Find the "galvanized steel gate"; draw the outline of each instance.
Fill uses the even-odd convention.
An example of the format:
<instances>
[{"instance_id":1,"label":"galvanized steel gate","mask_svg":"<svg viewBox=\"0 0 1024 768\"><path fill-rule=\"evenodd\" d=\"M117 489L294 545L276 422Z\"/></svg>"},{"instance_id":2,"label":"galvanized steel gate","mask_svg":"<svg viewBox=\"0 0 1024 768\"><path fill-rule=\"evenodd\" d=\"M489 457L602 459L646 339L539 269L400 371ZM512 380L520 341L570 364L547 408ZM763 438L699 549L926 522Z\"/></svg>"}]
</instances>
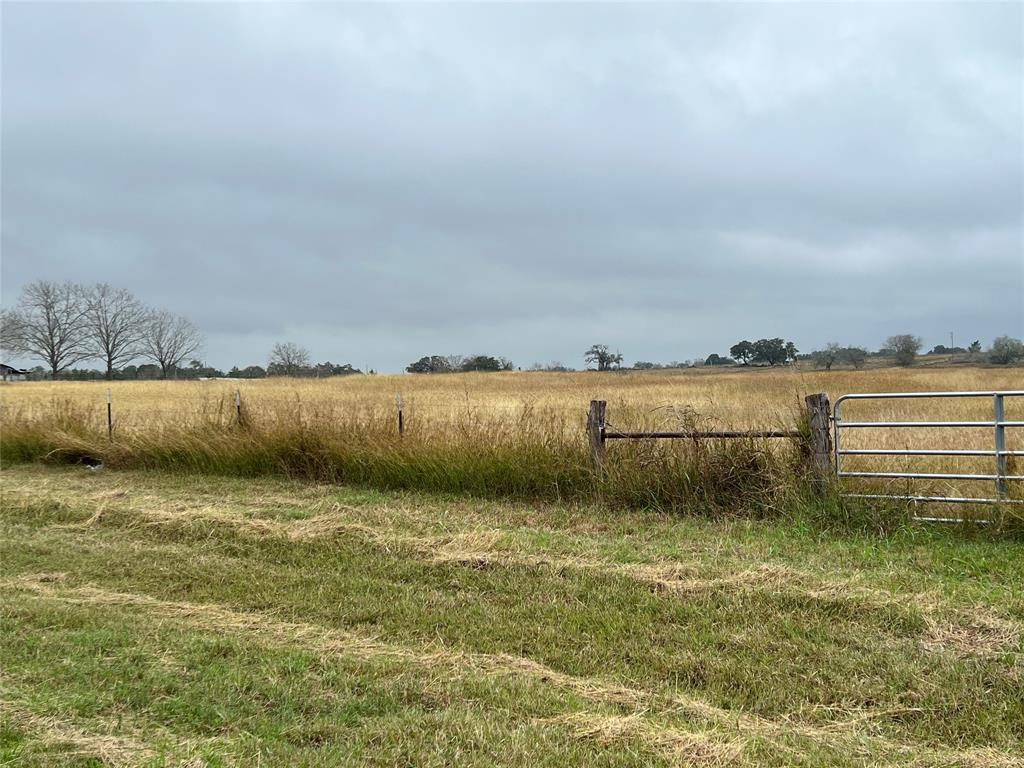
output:
<instances>
[{"instance_id":1,"label":"galvanized steel gate","mask_svg":"<svg viewBox=\"0 0 1024 768\"><path fill-rule=\"evenodd\" d=\"M991 481L994 485L995 493L993 497L940 496L876 493L846 493L848 497L973 504L1024 504L1024 499L1009 499L1007 482L1024 480L1024 475L1011 475L1007 473L1007 458L1011 456L1024 456L1024 450L1007 450L1006 429L1024 427L1024 421L1008 421L1005 417L1005 400L1024 397L1024 390L1018 391L880 393L843 395L835 401L832 415L834 428L834 463L836 478L899 478L945 480ZM990 398L993 404L993 417L991 421L854 421L844 422L841 418L841 405L848 400L918 399L919 398ZM847 430L874 428L932 428L993 429L993 449L930 449L926 447L912 449L868 448L847 449L843 447L843 432ZM990 474L850 471L844 470L841 459L845 456L964 456L992 458L994 472Z\"/></svg>"}]
</instances>

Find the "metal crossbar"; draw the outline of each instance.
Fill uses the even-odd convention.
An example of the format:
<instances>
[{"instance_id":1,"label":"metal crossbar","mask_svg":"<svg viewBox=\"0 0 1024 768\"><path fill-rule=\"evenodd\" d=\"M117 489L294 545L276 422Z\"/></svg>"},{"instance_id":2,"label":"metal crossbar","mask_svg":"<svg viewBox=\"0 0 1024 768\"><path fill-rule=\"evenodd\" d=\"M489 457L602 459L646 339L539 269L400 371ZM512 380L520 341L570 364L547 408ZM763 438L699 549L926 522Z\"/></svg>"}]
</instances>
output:
<instances>
[{"instance_id":1,"label":"metal crossbar","mask_svg":"<svg viewBox=\"0 0 1024 768\"><path fill-rule=\"evenodd\" d=\"M1024 504L1024 500L1009 499L1006 482L1024 480L1024 475L1008 475L1007 470L1007 456L1024 456L1024 450L1007 450L1006 445L1006 428L1024 427L1024 421L1007 420L1005 414L1005 398L1024 397L1024 390L1005 391L879 393L850 394L839 397L834 404L832 418L834 429L834 464L836 477L932 479L995 482L995 497L977 497L881 494L845 494L853 498L893 499L932 502L982 504L997 504L1001 503ZM841 406L847 400L914 399L920 398L991 398L993 403L993 419L988 421L842 421ZM846 429L868 429L873 428L988 428L993 430L993 450L899 449L879 448L847 449L842 447L842 431ZM995 461L993 474L847 471L842 468L842 456L973 456L990 457Z\"/></svg>"},{"instance_id":2,"label":"metal crossbar","mask_svg":"<svg viewBox=\"0 0 1024 768\"><path fill-rule=\"evenodd\" d=\"M614 431L607 426L603 434L603 439L673 439L696 438L797 438L801 436L800 432L795 430L781 431L777 430L771 431L697 431L663 432L652 431L648 432L628 432Z\"/></svg>"}]
</instances>

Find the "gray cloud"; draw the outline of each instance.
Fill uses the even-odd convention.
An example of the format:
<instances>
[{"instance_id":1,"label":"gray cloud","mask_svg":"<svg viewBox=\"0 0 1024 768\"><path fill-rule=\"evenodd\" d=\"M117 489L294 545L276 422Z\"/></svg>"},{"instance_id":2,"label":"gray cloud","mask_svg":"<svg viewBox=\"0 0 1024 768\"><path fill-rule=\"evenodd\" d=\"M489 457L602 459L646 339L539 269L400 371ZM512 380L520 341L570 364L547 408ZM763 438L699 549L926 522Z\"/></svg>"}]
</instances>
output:
<instances>
[{"instance_id":1,"label":"gray cloud","mask_svg":"<svg viewBox=\"0 0 1024 768\"><path fill-rule=\"evenodd\" d=\"M784 335L806 350L834 339L876 345L892 332L913 331L930 343L1024 332L1024 7L1017 5L394 5L9 4L3 9L3 301L35 277L109 281L192 317L208 335L207 359L219 365L263 361L272 341L291 337L310 346L315 356L394 371L421 354L476 350L508 355L521 364L550 359L573 361L595 340L618 345L630 359L681 359L723 350L740 337Z\"/></svg>"}]
</instances>

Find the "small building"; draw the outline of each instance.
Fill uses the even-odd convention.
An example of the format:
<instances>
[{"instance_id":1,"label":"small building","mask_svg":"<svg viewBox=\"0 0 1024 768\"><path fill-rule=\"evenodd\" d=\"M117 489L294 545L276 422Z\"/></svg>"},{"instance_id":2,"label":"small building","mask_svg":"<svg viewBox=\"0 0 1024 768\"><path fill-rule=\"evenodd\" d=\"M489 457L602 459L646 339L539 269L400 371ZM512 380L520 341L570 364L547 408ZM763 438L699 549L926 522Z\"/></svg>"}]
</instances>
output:
<instances>
[{"instance_id":1,"label":"small building","mask_svg":"<svg viewBox=\"0 0 1024 768\"><path fill-rule=\"evenodd\" d=\"M0 380L7 381L23 381L27 380L29 371L22 369L16 368L6 364L0 363Z\"/></svg>"}]
</instances>

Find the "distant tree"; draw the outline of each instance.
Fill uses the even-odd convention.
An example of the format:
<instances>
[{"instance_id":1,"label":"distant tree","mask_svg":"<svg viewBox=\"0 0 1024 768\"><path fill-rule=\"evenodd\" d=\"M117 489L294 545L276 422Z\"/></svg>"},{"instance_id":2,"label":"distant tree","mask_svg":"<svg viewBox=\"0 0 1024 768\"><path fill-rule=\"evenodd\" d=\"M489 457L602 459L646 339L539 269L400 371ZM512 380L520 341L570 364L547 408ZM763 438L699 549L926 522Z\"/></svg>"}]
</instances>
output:
<instances>
[{"instance_id":1,"label":"distant tree","mask_svg":"<svg viewBox=\"0 0 1024 768\"><path fill-rule=\"evenodd\" d=\"M61 380L87 381L100 380L103 376L101 372L95 369L85 368L69 368L61 371L57 377Z\"/></svg>"},{"instance_id":2,"label":"distant tree","mask_svg":"<svg viewBox=\"0 0 1024 768\"><path fill-rule=\"evenodd\" d=\"M607 345L599 344L595 344L585 352L584 359L587 364L596 363L598 371L606 371L617 367L622 363L623 357L620 353L611 353Z\"/></svg>"},{"instance_id":3,"label":"distant tree","mask_svg":"<svg viewBox=\"0 0 1024 768\"><path fill-rule=\"evenodd\" d=\"M17 314L13 309L0 307L0 358L5 358L9 355L18 354L16 349L18 337L20 334L20 319Z\"/></svg>"},{"instance_id":4,"label":"distant tree","mask_svg":"<svg viewBox=\"0 0 1024 768\"><path fill-rule=\"evenodd\" d=\"M175 375L190 379L198 379L221 378L225 376L224 372L212 366L207 365L199 360L191 360L187 367L178 368Z\"/></svg>"},{"instance_id":5,"label":"distant tree","mask_svg":"<svg viewBox=\"0 0 1024 768\"><path fill-rule=\"evenodd\" d=\"M466 358L459 369L464 372L493 372L505 370L503 362L497 358L485 355L474 355Z\"/></svg>"},{"instance_id":6,"label":"distant tree","mask_svg":"<svg viewBox=\"0 0 1024 768\"><path fill-rule=\"evenodd\" d=\"M994 340L988 356L991 363L1004 365L1011 364L1024 357L1024 344L1021 340L1008 336L1000 336Z\"/></svg>"},{"instance_id":7,"label":"distant tree","mask_svg":"<svg viewBox=\"0 0 1024 768\"><path fill-rule=\"evenodd\" d=\"M137 378L145 380L157 379L162 377L162 370L160 366L154 364L148 363L138 366L137 373Z\"/></svg>"},{"instance_id":8,"label":"distant tree","mask_svg":"<svg viewBox=\"0 0 1024 768\"><path fill-rule=\"evenodd\" d=\"M455 372L462 370L468 358L466 356L458 354L453 354L444 356L444 359L447 364L450 371Z\"/></svg>"},{"instance_id":9,"label":"distant tree","mask_svg":"<svg viewBox=\"0 0 1024 768\"><path fill-rule=\"evenodd\" d=\"M570 372L574 370L559 361L554 361L547 364L535 363L529 368L530 371L561 372Z\"/></svg>"},{"instance_id":10,"label":"distant tree","mask_svg":"<svg viewBox=\"0 0 1024 768\"><path fill-rule=\"evenodd\" d=\"M786 341L785 346L786 362L795 364L799 351L792 341Z\"/></svg>"},{"instance_id":11,"label":"distant tree","mask_svg":"<svg viewBox=\"0 0 1024 768\"><path fill-rule=\"evenodd\" d=\"M732 357L744 365L749 365L754 356L754 344L747 340L743 340L732 346L729 351Z\"/></svg>"},{"instance_id":12,"label":"distant tree","mask_svg":"<svg viewBox=\"0 0 1024 768\"><path fill-rule=\"evenodd\" d=\"M981 353L982 347L980 340L975 340L969 345L967 350L969 354L972 358Z\"/></svg>"},{"instance_id":13,"label":"distant tree","mask_svg":"<svg viewBox=\"0 0 1024 768\"><path fill-rule=\"evenodd\" d=\"M636 370L651 370L660 366L652 362L646 361L638 361L632 366Z\"/></svg>"},{"instance_id":14,"label":"distant tree","mask_svg":"<svg viewBox=\"0 0 1024 768\"><path fill-rule=\"evenodd\" d=\"M86 334L90 351L106 364L106 379L112 379L115 371L139 357L141 345L146 330L147 308L127 290L114 288L105 283L98 283L84 293Z\"/></svg>"},{"instance_id":15,"label":"distant tree","mask_svg":"<svg viewBox=\"0 0 1024 768\"><path fill-rule=\"evenodd\" d=\"M313 371L317 377L324 378L322 377L353 375L362 373L361 371L350 364L334 364L329 361L318 364L314 367Z\"/></svg>"},{"instance_id":16,"label":"distant tree","mask_svg":"<svg viewBox=\"0 0 1024 768\"><path fill-rule=\"evenodd\" d=\"M187 318L165 311L153 311L148 316L140 349L141 355L159 365L162 379L175 374L182 361L187 357L197 352L202 346L202 337L199 331Z\"/></svg>"},{"instance_id":17,"label":"distant tree","mask_svg":"<svg viewBox=\"0 0 1024 768\"><path fill-rule=\"evenodd\" d=\"M867 350L861 347L854 346L850 346L841 350L841 359L850 364L856 369L862 369L868 356Z\"/></svg>"},{"instance_id":18,"label":"distant tree","mask_svg":"<svg viewBox=\"0 0 1024 768\"><path fill-rule=\"evenodd\" d=\"M715 366L734 365L736 361L731 358L721 356L716 353L712 353L704 360L704 364L708 366Z\"/></svg>"},{"instance_id":19,"label":"distant tree","mask_svg":"<svg viewBox=\"0 0 1024 768\"><path fill-rule=\"evenodd\" d=\"M830 342L822 349L818 350L813 353L813 359L817 367L824 368L826 371L831 370L832 365L839 360L842 350L839 344L835 342Z\"/></svg>"},{"instance_id":20,"label":"distant tree","mask_svg":"<svg viewBox=\"0 0 1024 768\"><path fill-rule=\"evenodd\" d=\"M239 374L239 378L250 379L255 379L264 378L268 375L266 371L263 367L256 365L250 365L241 370Z\"/></svg>"},{"instance_id":21,"label":"distant tree","mask_svg":"<svg viewBox=\"0 0 1024 768\"><path fill-rule=\"evenodd\" d=\"M899 334L888 338L886 343L885 348L894 357L897 364L904 367L911 366L915 362L916 357L922 346L923 342L921 338L910 334Z\"/></svg>"},{"instance_id":22,"label":"distant tree","mask_svg":"<svg viewBox=\"0 0 1024 768\"><path fill-rule=\"evenodd\" d=\"M433 356L425 356L407 366L406 371L410 373L448 373L453 371L447 358L435 355Z\"/></svg>"},{"instance_id":23,"label":"distant tree","mask_svg":"<svg viewBox=\"0 0 1024 768\"><path fill-rule=\"evenodd\" d=\"M753 343L753 355L752 362L766 364L773 366L786 362L787 358L786 343L783 339L777 337L772 339L761 339Z\"/></svg>"},{"instance_id":24,"label":"distant tree","mask_svg":"<svg viewBox=\"0 0 1024 768\"><path fill-rule=\"evenodd\" d=\"M293 342L278 342L273 347L269 357L267 371L271 375L297 376L310 365L310 355L308 350Z\"/></svg>"},{"instance_id":25,"label":"distant tree","mask_svg":"<svg viewBox=\"0 0 1024 768\"><path fill-rule=\"evenodd\" d=\"M930 350L927 354L932 355L945 355L964 354L968 352L967 349L960 347L948 347L942 344L938 344Z\"/></svg>"},{"instance_id":26,"label":"distant tree","mask_svg":"<svg viewBox=\"0 0 1024 768\"><path fill-rule=\"evenodd\" d=\"M80 287L69 282L59 283L37 280L23 289L15 309L4 313L2 331L4 349L41 360L48 366L52 378L56 379L59 373L75 363L94 356L90 348L86 318L87 305Z\"/></svg>"}]
</instances>

